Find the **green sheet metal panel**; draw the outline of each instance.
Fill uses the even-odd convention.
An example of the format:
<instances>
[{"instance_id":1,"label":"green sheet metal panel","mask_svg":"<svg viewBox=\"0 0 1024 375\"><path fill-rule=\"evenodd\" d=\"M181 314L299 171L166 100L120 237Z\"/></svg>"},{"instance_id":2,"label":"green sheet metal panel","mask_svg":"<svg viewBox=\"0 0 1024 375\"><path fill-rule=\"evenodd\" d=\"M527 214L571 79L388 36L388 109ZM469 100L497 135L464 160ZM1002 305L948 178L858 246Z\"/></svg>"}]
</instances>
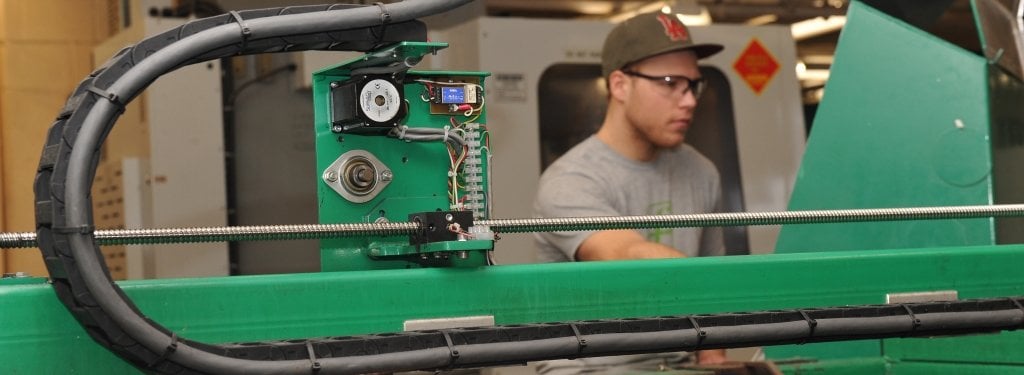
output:
<instances>
[{"instance_id":1,"label":"green sheet metal panel","mask_svg":"<svg viewBox=\"0 0 1024 375\"><path fill-rule=\"evenodd\" d=\"M991 166L989 146L988 81L985 60L861 3L853 2L848 13L848 22L841 36L824 98L817 113L791 200L790 209L863 208L976 204L989 204L991 191L989 177ZM993 244L993 230L990 219L908 222L860 223L790 226L783 227L775 251L784 252Z\"/></svg>"},{"instance_id":2,"label":"green sheet metal panel","mask_svg":"<svg viewBox=\"0 0 1024 375\"><path fill-rule=\"evenodd\" d=\"M186 338L208 342L232 342L377 333L401 331L404 320L493 314L497 325L609 318L635 317L876 303L885 293L954 288L971 297L1024 295L1024 274L1017 271L1024 262L1024 245L859 251L635 261L568 263L462 268L359 271L304 274L134 281L119 283L144 314ZM127 366L93 342L59 302L48 284L0 285L0 368L2 373L109 373L130 372ZM878 272L896 268L900 272ZM60 357L61 361L39 360Z\"/></svg>"},{"instance_id":3,"label":"green sheet metal panel","mask_svg":"<svg viewBox=\"0 0 1024 375\"><path fill-rule=\"evenodd\" d=\"M945 374L968 375L1007 375L1024 374L1024 366L1004 365L985 365L973 363L926 362L910 361L902 361L894 364L891 369L887 374L892 375L926 375Z\"/></svg>"},{"instance_id":4,"label":"green sheet metal panel","mask_svg":"<svg viewBox=\"0 0 1024 375\"><path fill-rule=\"evenodd\" d=\"M821 361L806 361L780 362L776 364L785 375L881 375L926 375L943 374L978 375L1024 374L1024 366L1012 365L943 362L925 361L899 361L884 357L871 357L865 358L838 359ZM905 340L911 342L916 340Z\"/></svg>"},{"instance_id":5,"label":"green sheet metal panel","mask_svg":"<svg viewBox=\"0 0 1024 375\"><path fill-rule=\"evenodd\" d=\"M55 293L45 280L36 278L34 284L11 284L0 282L0 374L132 374L139 372L103 347L95 343L59 301Z\"/></svg>"},{"instance_id":6,"label":"green sheet metal panel","mask_svg":"<svg viewBox=\"0 0 1024 375\"><path fill-rule=\"evenodd\" d=\"M793 210L847 208L865 208L989 204L992 192L989 129L988 79L985 60L860 2L852 2L847 15L847 23L841 35L826 92L815 119L789 208ZM994 244L994 227L992 219L903 222L783 226L776 247L776 253ZM779 347L768 349L769 358L805 357L824 358L866 357L883 355L879 341ZM898 267L882 267L864 277L874 277L880 273L901 273ZM881 295L870 303L884 303ZM896 283L894 289L907 285Z\"/></svg>"},{"instance_id":7,"label":"green sheet metal panel","mask_svg":"<svg viewBox=\"0 0 1024 375\"><path fill-rule=\"evenodd\" d=\"M884 351L887 356L905 361L932 361L955 362L979 364L994 364L1024 366L1024 354L1022 350L1024 346L1024 332L1012 331L981 335L961 337L937 338L926 340L883 340Z\"/></svg>"},{"instance_id":8,"label":"green sheet metal panel","mask_svg":"<svg viewBox=\"0 0 1024 375\"><path fill-rule=\"evenodd\" d=\"M866 358L857 358L833 360L821 361L814 360L802 361L777 362L776 364L783 374L790 375L818 375L822 374L837 375L857 375L874 374L876 375L887 374L891 368L891 362L882 357L868 357Z\"/></svg>"}]
</instances>

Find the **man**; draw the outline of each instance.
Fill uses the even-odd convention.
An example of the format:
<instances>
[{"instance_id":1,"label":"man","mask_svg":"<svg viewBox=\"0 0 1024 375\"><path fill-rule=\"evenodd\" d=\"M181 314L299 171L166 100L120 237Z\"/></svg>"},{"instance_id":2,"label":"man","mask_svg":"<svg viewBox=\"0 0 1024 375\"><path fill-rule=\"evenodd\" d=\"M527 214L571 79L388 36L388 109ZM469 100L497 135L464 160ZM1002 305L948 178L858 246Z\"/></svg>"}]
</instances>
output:
<instances>
[{"instance_id":1,"label":"man","mask_svg":"<svg viewBox=\"0 0 1024 375\"><path fill-rule=\"evenodd\" d=\"M534 211L537 217L608 216L714 212L718 209L721 192L718 172L709 160L684 142L704 83L697 65L698 60L721 51L721 45L695 44L685 26L674 15L658 12L639 15L616 26L606 38L602 54L602 68L609 92L607 114L598 132L574 147L548 168L541 178ZM724 254L721 228L617 230L541 233L536 235L542 261L579 261L710 256ZM688 359L684 352L546 362L539 369L548 373L599 372L614 373L628 365L628 370L670 367ZM717 364L725 361L724 349L698 352L698 363Z\"/></svg>"}]
</instances>

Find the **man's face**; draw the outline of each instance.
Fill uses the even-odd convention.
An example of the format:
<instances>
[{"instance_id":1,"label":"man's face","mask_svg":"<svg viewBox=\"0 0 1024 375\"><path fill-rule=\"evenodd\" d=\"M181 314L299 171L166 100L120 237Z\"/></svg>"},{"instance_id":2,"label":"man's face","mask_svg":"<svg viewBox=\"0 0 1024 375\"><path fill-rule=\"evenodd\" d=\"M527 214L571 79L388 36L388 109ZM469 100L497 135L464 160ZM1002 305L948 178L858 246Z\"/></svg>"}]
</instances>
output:
<instances>
[{"instance_id":1,"label":"man's face","mask_svg":"<svg viewBox=\"0 0 1024 375\"><path fill-rule=\"evenodd\" d=\"M701 78L697 63L697 56L691 51L679 51L652 57L630 65L623 69L628 87L623 99L627 121L635 128L640 135L657 148L675 148L685 141L685 135L691 124L693 113L697 103L695 88L685 80L678 79L684 77L694 81ZM663 77L671 77L668 82Z\"/></svg>"}]
</instances>

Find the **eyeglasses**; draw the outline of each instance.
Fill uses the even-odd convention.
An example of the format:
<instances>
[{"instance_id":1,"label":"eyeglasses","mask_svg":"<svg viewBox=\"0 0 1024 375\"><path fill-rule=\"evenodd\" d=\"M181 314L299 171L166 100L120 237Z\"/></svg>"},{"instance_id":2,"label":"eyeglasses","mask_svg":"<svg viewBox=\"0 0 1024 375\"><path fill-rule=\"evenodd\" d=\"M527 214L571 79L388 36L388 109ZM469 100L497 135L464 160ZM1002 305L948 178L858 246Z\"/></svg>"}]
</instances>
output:
<instances>
[{"instance_id":1,"label":"eyeglasses","mask_svg":"<svg viewBox=\"0 0 1024 375\"><path fill-rule=\"evenodd\" d=\"M656 76L651 76L628 70L622 70L624 74L649 80L655 83L657 86L662 88L666 96L679 91L684 96L688 91L693 93L695 99L699 99L707 86L704 78L700 77L695 79L680 75Z\"/></svg>"}]
</instances>

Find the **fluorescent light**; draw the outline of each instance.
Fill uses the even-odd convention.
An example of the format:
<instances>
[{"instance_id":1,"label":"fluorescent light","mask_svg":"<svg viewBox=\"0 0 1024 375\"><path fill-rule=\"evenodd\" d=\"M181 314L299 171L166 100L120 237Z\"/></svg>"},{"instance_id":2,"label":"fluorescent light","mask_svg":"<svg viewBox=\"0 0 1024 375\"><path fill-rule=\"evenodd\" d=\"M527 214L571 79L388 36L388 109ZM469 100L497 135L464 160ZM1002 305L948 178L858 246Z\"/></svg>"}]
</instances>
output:
<instances>
[{"instance_id":1,"label":"fluorescent light","mask_svg":"<svg viewBox=\"0 0 1024 375\"><path fill-rule=\"evenodd\" d=\"M829 69L810 69L804 68L803 72L800 72L798 63L797 74L799 80L823 81L827 81L830 75Z\"/></svg>"},{"instance_id":2,"label":"fluorescent light","mask_svg":"<svg viewBox=\"0 0 1024 375\"><path fill-rule=\"evenodd\" d=\"M643 6L632 11L621 13L609 18L612 23L619 23L629 19L637 15L661 10L660 11L667 14L671 13L672 9L668 3L664 1L656 1ZM699 13L695 14L681 13L677 13L677 18L687 26L700 26L712 24L712 20L708 8L701 6L698 8L694 7L693 10L699 9ZM686 9L686 6L682 6L677 9Z\"/></svg>"},{"instance_id":3,"label":"fluorescent light","mask_svg":"<svg viewBox=\"0 0 1024 375\"><path fill-rule=\"evenodd\" d=\"M803 55L801 58L802 61L808 64L817 65L832 65L834 60L834 56L830 55Z\"/></svg>"},{"instance_id":4,"label":"fluorescent light","mask_svg":"<svg viewBox=\"0 0 1024 375\"><path fill-rule=\"evenodd\" d=\"M764 14L759 16L751 18L744 22L746 24L752 26L758 26L770 24L775 22L778 20L778 16L774 14Z\"/></svg>"},{"instance_id":5,"label":"fluorescent light","mask_svg":"<svg viewBox=\"0 0 1024 375\"><path fill-rule=\"evenodd\" d=\"M574 9L579 12L588 15L597 16L602 15L606 15L614 10L613 4L609 3L600 3L588 2L586 3L577 3L573 5Z\"/></svg>"},{"instance_id":6,"label":"fluorescent light","mask_svg":"<svg viewBox=\"0 0 1024 375\"><path fill-rule=\"evenodd\" d=\"M797 22L791 25L791 31L793 38L797 41L805 40L812 37L829 33L839 30L845 25L846 20L846 16L831 16L827 18L819 17Z\"/></svg>"},{"instance_id":7,"label":"fluorescent light","mask_svg":"<svg viewBox=\"0 0 1024 375\"><path fill-rule=\"evenodd\" d=\"M695 15L679 13L678 12L677 17L685 26L703 26L710 25L712 22L709 11L706 7L700 6L700 13Z\"/></svg>"},{"instance_id":8,"label":"fluorescent light","mask_svg":"<svg viewBox=\"0 0 1024 375\"><path fill-rule=\"evenodd\" d=\"M620 23L633 17L639 14L652 12L658 10L660 10L668 5L662 1L656 1L643 6L635 10L618 14L609 18L612 23Z\"/></svg>"}]
</instances>

